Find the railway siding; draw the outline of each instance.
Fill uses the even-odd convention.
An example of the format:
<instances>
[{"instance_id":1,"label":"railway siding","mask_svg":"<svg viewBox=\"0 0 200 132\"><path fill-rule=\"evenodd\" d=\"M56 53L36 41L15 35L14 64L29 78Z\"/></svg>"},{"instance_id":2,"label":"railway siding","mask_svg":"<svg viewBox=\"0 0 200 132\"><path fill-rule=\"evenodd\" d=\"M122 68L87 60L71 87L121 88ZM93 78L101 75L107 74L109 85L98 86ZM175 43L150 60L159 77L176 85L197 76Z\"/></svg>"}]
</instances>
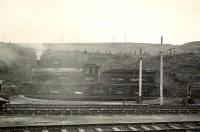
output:
<instances>
[{"instance_id":1,"label":"railway siding","mask_svg":"<svg viewBox=\"0 0 200 132\"><path fill-rule=\"evenodd\" d=\"M125 114L141 114L139 115L146 114L200 114L200 105L177 105L179 106L171 105L166 105L162 106L158 105L51 105L31 104L10 104L6 106L8 108L1 111L0 110L0 115L29 115L33 114L56 115L103 115Z\"/></svg>"}]
</instances>

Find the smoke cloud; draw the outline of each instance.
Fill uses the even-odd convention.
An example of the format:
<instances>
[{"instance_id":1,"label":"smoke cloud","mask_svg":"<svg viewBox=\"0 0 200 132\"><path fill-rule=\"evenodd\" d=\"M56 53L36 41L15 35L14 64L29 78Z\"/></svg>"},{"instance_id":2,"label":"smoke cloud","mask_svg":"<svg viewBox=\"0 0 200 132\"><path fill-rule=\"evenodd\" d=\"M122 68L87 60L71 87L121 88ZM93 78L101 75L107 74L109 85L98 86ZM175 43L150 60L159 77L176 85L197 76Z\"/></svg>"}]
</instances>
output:
<instances>
[{"instance_id":1,"label":"smoke cloud","mask_svg":"<svg viewBox=\"0 0 200 132\"><path fill-rule=\"evenodd\" d=\"M46 47L42 44L40 44L36 46L35 49L36 60L38 61L42 59L41 58L43 54L46 50Z\"/></svg>"},{"instance_id":2,"label":"smoke cloud","mask_svg":"<svg viewBox=\"0 0 200 132\"><path fill-rule=\"evenodd\" d=\"M34 49L36 58L37 61L41 60L41 58L44 53L47 49L44 44L36 43L38 44L32 43L27 44L23 43L19 43L21 44L17 44L23 46L24 47L28 47Z\"/></svg>"}]
</instances>

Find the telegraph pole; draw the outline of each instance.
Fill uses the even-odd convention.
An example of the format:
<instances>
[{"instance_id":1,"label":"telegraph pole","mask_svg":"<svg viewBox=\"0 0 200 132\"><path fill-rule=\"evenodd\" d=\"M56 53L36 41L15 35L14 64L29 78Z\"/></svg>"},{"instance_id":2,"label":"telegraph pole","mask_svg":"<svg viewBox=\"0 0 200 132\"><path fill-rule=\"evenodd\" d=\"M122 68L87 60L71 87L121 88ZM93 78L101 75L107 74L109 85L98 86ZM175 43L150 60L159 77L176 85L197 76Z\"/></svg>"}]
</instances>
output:
<instances>
[{"instance_id":1,"label":"telegraph pole","mask_svg":"<svg viewBox=\"0 0 200 132\"><path fill-rule=\"evenodd\" d=\"M140 55L139 68L139 101L138 99L140 105L142 102L142 49L140 49Z\"/></svg>"},{"instance_id":2,"label":"telegraph pole","mask_svg":"<svg viewBox=\"0 0 200 132\"><path fill-rule=\"evenodd\" d=\"M161 35L161 45L160 58L160 105L163 105L163 38Z\"/></svg>"}]
</instances>

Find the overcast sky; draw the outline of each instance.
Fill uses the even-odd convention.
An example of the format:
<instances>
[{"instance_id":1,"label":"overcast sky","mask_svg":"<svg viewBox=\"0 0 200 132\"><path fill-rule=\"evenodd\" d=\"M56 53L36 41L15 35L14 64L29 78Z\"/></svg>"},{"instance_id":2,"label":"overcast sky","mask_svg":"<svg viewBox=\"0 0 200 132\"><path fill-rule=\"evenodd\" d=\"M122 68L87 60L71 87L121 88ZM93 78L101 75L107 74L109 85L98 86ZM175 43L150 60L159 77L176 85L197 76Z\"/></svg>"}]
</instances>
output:
<instances>
[{"instance_id":1,"label":"overcast sky","mask_svg":"<svg viewBox=\"0 0 200 132\"><path fill-rule=\"evenodd\" d=\"M200 40L200 0L0 0L0 41L25 42L106 42L121 41L153 43L159 43L161 34L164 36L164 43L181 44L191 41L196 41Z\"/></svg>"}]
</instances>

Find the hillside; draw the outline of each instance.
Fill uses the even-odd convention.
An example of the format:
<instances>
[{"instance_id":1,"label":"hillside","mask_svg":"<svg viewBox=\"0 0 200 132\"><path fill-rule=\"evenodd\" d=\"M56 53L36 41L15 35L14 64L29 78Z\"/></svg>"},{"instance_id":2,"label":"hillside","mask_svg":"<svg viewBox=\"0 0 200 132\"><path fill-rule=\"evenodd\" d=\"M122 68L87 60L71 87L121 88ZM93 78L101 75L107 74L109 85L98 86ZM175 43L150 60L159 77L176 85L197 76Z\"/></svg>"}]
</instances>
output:
<instances>
[{"instance_id":1,"label":"hillside","mask_svg":"<svg viewBox=\"0 0 200 132\"><path fill-rule=\"evenodd\" d=\"M180 53L200 53L200 41L193 41L195 42L190 42L182 45L176 48L177 52Z\"/></svg>"},{"instance_id":2,"label":"hillside","mask_svg":"<svg viewBox=\"0 0 200 132\"><path fill-rule=\"evenodd\" d=\"M184 96L186 91L186 88L187 84L192 84L200 81L200 53L179 53L181 54L176 54L172 56L164 56L164 86L166 90L169 95L178 96ZM156 57L148 57L144 59L144 67L147 68L153 69L153 70L157 71L158 74L157 79L157 83L159 83L159 73L160 57L158 56Z\"/></svg>"},{"instance_id":3,"label":"hillside","mask_svg":"<svg viewBox=\"0 0 200 132\"><path fill-rule=\"evenodd\" d=\"M47 47L47 49L59 51L84 51L91 52L96 53L94 52L106 53L111 52L109 53L118 54L122 53L135 54L139 54L139 51L141 47L144 53L152 55L156 55L159 53L160 49L160 44L141 43L137 43L125 42L123 43L47 43L43 44ZM178 46L176 45L165 44L163 47L164 51L165 50L172 48L176 48Z\"/></svg>"}]
</instances>

